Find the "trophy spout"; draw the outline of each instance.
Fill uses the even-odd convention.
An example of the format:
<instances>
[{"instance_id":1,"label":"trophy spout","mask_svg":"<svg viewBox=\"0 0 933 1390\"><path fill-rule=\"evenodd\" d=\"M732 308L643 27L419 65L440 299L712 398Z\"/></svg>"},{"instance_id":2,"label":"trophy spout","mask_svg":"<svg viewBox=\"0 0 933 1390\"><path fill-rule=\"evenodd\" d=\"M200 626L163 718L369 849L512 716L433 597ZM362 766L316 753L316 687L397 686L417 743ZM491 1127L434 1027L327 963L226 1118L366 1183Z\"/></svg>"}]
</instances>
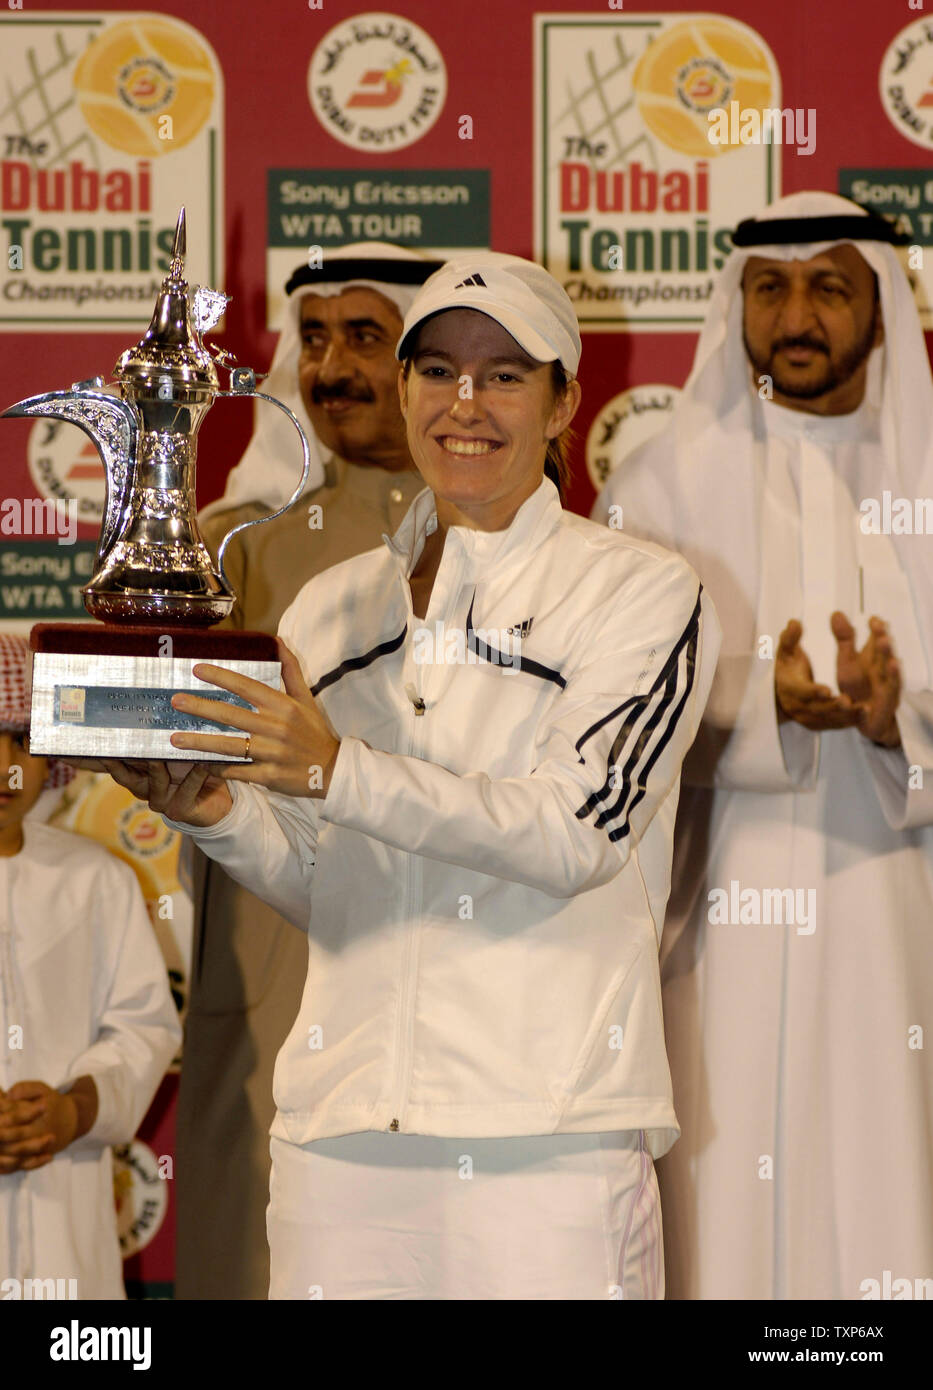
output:
<instances>
[{"instance_id":1,"label":"trophy spout","mask_svg":"<svg viewBox=\"0 0 933 1390\"><path fill-rule=\"evenodd\" d=\"M131 404L99 389L87 388L80 383L68 391L50 392L26 398L7 408L0 417L37 417L58 418L75 425L91 438L101 459L106 474L106 498L104 516L98 543L96 561L99 566L116 537L128 508L132 492L139 435L139 415ZM98 377L92 386L102 388L103 382Z\"/></svg>"}]
</instances>

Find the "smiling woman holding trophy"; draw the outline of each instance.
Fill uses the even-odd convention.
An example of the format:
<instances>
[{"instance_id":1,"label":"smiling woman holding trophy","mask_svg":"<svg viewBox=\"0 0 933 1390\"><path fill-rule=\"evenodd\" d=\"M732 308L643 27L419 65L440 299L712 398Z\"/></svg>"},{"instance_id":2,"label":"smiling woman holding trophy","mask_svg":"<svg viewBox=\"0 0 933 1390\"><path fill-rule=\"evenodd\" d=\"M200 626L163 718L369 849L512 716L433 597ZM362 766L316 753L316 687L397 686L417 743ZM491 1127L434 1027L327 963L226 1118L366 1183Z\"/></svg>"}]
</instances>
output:
<instances>
[{"instance_id":1,"label":"smiling woman holding trophy","mask_svg":"<svg viewBox=\"0 0 933 1390\"><path fill-rule=\"evenodd\" d=\"M398 348L400 397L412 456L426 485L385 545L312 578L286 613L278 630L283 690L204 661L193 675L237 700L216 732L216 704L190 689L172 696L172 708L202 725L170 736L180 762L107 760L112 775L308 935L309 969L300 1012L276 1062L270 1206L271 1298L663 1298L660 1220L653 1162L678 1136L663 1038L657 965L681 762L696 733L716 662L719 625L693 571L679 556L603 529L561 509L565 432L579 404L580 341L571 300L547 272L524 259L487 253L449 263L427 280L407 315Z\"/></svg>"}]
</instances>

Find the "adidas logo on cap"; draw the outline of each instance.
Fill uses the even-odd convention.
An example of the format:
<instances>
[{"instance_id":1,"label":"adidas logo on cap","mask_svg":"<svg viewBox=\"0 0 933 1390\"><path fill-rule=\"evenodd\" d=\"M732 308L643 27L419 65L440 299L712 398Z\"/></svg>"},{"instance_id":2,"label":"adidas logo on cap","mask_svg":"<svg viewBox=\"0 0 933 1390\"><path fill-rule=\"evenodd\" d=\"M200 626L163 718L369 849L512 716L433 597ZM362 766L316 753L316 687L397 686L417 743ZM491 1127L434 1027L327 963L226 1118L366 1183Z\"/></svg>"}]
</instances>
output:
<instances>
[{"instance_id":1,"label":"adidas logo on cap","mask_svg":"<svg viewBox=\"0 0 933 1390\"><path fill-rule=\"evenodd\" d=\"M412 344L414 331L427 319L448 309L476 308L496 321L532 359L543 363L560 360L567 374L575 375L580 362L581 344L574 305L560 283L543 267L517 257L473 250L456 259L427 279L404 319L403 333L397 345L396 356L403 361Z\"/></svg>"}]
</instances>

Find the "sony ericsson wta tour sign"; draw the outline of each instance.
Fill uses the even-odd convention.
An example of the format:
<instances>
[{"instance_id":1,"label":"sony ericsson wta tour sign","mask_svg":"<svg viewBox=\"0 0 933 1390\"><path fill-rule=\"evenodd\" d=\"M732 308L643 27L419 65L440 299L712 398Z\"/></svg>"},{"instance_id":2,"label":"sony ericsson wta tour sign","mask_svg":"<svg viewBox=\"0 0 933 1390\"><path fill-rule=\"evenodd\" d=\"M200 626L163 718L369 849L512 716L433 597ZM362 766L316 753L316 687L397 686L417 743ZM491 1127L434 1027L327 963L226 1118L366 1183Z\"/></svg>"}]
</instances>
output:
<instances>
[{"instance_id":1,"label":"sony ericsson wta tour sign","mask_svg":"<svg viewBox=\"0 0 933 1390\"><path fill-rule=\"evenodd\" d=\"M704 319L714 279L729 253L734 226L780 194L780 144L795 140L800 122L780 111L780 79L773 55L758 33L736 20L714 15L634 15L627 12L615 16L545 15L536 16L535 75L535 256L565 285L584 329L672 330L698 327Z\"/></svg>"},{"instance_id":2,"label":"sony ericsson wta tour sign","mask_svg":"<svg viewBox=\"0 0 933 1390\"><path fill-rule=\"evenodd\" d=\"M223 167L223 81L215 54L200 32L181 20L148 13L48 13L27 9L0 17L0 326L12 331L136 327L148 317L162 277L167 270L179 205L187 208L188 260L194 278L219 288L224 277L220 172Z\"/></svg>"}]
</instances>

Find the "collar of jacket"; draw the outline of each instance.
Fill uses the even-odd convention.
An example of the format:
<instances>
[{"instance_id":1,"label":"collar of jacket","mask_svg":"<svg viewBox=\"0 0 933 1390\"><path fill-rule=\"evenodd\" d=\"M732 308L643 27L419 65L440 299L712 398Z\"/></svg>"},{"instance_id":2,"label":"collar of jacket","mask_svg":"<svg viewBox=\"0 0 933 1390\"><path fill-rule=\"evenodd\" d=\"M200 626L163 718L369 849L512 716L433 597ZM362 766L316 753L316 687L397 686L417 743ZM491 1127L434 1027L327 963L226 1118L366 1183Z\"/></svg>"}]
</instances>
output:
<instances>
[{"instance_id":1,"label":"collar of jacket","mask_svg":"<svg viewBox=\"0 0 933 1390\"><path fill-rule=\"evenodd\" d=\"M449 526L447 534L447 545L460 547L474 572L478 573L503 562L515 552L535 550L559 523L562 509L557 489L546 475L535 491L522 503L508 528L497 531L485 531L462 526ZM405 579L409 578L426 540L438 527L434 493L426 487L413 501L393 537L383 532L383 538Z\"/></svg>"}]
</instances>

